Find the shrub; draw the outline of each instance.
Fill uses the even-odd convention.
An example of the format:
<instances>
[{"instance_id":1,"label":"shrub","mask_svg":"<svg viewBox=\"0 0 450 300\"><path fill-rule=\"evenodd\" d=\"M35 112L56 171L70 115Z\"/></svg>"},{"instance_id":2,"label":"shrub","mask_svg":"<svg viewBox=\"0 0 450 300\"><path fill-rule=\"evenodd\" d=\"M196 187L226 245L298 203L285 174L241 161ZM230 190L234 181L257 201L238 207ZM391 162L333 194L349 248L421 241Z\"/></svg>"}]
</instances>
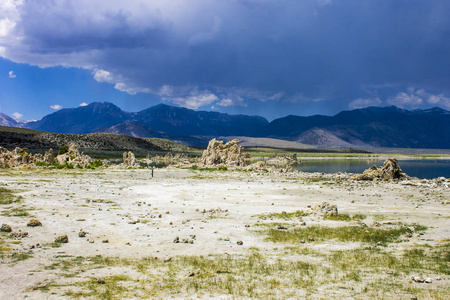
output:
<instances>
[{"instance_id":1,"label":"shrub","mask_svg":"<svg viewBox=\"0 0 450 300\"><path fill-rule=\"evenodd\" d=\"M67 145L59 147L58 155L60 155L68 152L68 146Z\"/></svg>"}]
</instances>

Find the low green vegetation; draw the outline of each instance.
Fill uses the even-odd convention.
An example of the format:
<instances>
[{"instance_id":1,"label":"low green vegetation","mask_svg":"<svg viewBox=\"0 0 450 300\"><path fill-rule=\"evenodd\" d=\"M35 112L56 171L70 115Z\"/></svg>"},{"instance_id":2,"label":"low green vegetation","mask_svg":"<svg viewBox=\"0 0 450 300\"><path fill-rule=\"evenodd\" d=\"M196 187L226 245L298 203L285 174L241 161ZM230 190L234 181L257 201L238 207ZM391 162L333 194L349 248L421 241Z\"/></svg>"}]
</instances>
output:
<instances>
[{"instance_id":1,"label":"low green vegetation","mask_svg":"<svg viewBox=\"0 0 450 300\"><path fill-rule=\"evenodd\" d=\"M8 233L1 232L0 235L0 257L1 261L0 264L15 263L25 260L31 257L32 256L31 252L20 251L18 250L14 250L15 245L17 245L21 243L20 241L15 241L11 240Z\"/></svg>"},{"instance_id":2,"label":"low green vegetation","mask_svg":"<svg viewBox=\"0 0 450 300\"><path fill-rule=\"evenodd\" d=\"M359 214L357 214L351 215L343 213L345 214L340 213L342 214L334 215L326 215L322 218L325 220L345 221L361 221L365 219L366 217L365 215Z\"/></svg>"},{"instance_id":3,"label":"low green vegetation","mask_svg":"<svg viewBox=\"0 0 450 300\"><path fill-rule=\"evenodd\" d=\"M14 192L6 188L2 187L0 187L0 204L7 205L7 204L11 204L14 202L19 202L21 199L20 195L19 197L18 197L14 195Z\"/></svg>"},{"instance_id":4,"label":"low green vegetation","mask_svg":"<svg viewBox=\"0 0 450 300\"><path fill-rule=\"evenodd\" d=\"M450 274L450 240L435 246L417 246L409 247L398 253L383 247L364 247L323 253L306 247L286 247L286 252L275 255L264 254L256 247L250 247L247 254L239 255L180 256L166 260L150 257L135 259L97 256L91 257L62 257L45 268L59 273L64 277L76 280L69 283L61 280L47 286L52 294L67 296L75 298L117 299L130 298L166 298L217 297L270 299L289 298L303 298L323 294L330 296L356 298L363 294L365 298L392 298L396 296L406 297L413 291L420 298L447 299L450 295L450 290L424 285L418 289L411 280L405 282L404 277L413 274L435 274L443 276ZM120 266L121 273L109 272L109 276L103 277L105 284L99 284L96 277L89 276L88 270L113 269ZM340 293L336 295L336 288L340 289ZM288 254L296 254L295 258ZM123 271L128 269L136 272Z\"/></svg>"},{"instance_id":5,"label":"low green vegetation","mask_svg":"<svg viewBox=\"0 0 450 300\"><path fill-rule=\"evenodd\" d=\"M190 167L187 169L198 171L207 171L211 172L218 171L226 171L229 169L225 166L220 166L216 168L201 168L195 165Z\"/></svg>"},{"instance_id":6,"label":"low green vegetation","mask_svg":"<svg viewBox=\"0 0 450 300\"><path fill-rule=\"evenodd\" d=\"M279 213L274 213L262 214L254 216L254 217L258 217L260 219L282 219L286 220L293 219L297 219L309 215L301 210L297 210L299 211L291 212L287 212L283 211Z\"/></svg>"},{"instance_id":7,"label":"low green vegetation","mask_svg":"<svg viewBox=\"0 0 450 300\"><path fill-rule=\"evenodd\" d=\"M62 146L59 147L58 155L61 155L66 153L70 150L68 150L68 146L66 145Z\"/></svg>"},{"instance_id":8,"label":"low green vegetation","mask_svg":"<svg viewBox=\"0 0 450 300\"><path fill-rule=\"evenodd\" d=\"M267 235L267 240L277 243L299 243L310 240L311 236L315 241L332 240L336 240L340 242L352 242L375 243L380 243L385 244L395 242L400 236L414 232L408 227L403 225L395 226L395 228L385 229L361 226L345 226L335 227L319 226L317 225L313 226L292 228L291 230L278 230L276 224L263 224L259 225L266 228L259 233Z\"/></svg>"},{"instance_id":9,"label":"low green vegetation","mask_svg":"<svg viewBox=\"0 0 450 300\"><path fill-rule=\"evenodd\" d=\"M2 216L11 217L33 217L25 208L21 207L10 207L3 209L1 213Z\"/></svg>"}]
</instances>

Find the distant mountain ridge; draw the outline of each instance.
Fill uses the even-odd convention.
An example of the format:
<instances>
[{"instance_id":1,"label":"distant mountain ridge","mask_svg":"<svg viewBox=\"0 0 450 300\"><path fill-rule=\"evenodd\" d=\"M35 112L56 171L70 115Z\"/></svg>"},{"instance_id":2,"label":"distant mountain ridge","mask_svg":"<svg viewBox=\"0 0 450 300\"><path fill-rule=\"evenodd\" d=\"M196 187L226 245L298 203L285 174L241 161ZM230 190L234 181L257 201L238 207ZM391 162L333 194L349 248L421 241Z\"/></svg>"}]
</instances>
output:
<instances>
[{"instance_id":1,"label":"distant mountain ridge","mask_svg":"<svg viewBox=\"0 0 450 300\"><path fill-rule=\"evenodd\" d=\"M305 143L309 143L316 139L316 146L345 147L342 142L355 146L366 147L425 148L450 149L450 112L440 108L410 111L391 106L382 108L378 107L371 107L349 111L343 111L334 116L313 116L309 117L289 116L275 120L262 130L261 136L274 137Z\"/></svg>"},{"instance_id":2,"label":"distant mountain ridge","mask_svg":"<svg viewBox=\"0 0 450 300\"><path fill-rule=\"evenodd\" d=\"M307 117L290 115L270 122L260 116L232 115L215 112L200 111L160 104L135 113L125 112L113 104L96 102L82 107L61 110L46 116L41 120L24 124L15 124L13 119L0 114L0 121L9 122L7 126L23 127L45 131L60 133L78 133L109 132L138 137L158 137L181 141L187 144L198 145L212 137L231 136L264 137L292 141L327 148L361 148L376 147L399 148L423 148L450 149L450 112L439 107L423 110L406 110L395 107L371 107L341 112L333 116L316 115Z\"/></svg>"}]
</instances>

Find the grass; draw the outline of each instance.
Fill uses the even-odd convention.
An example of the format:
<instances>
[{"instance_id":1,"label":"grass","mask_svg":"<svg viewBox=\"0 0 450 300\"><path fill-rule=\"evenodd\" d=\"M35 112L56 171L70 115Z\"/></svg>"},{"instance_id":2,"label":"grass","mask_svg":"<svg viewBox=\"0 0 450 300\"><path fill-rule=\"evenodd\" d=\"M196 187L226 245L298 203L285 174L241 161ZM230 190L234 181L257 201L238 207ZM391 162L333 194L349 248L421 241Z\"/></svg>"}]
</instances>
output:
<instances>
[{"instance_id":1,"label":"grass","mask_svg":"<svg viewBox=\"0 0 450 300\"><path fill-rule=\"evenodd\" d=\"M283 211L279 213L274 213L262 214L254 216L255 217L257 217L261 219L285 219L283 220L295 219L303 217L308 215L308 214L300 210L293 212L287 212Z\"/></svg>"},{"instance_id":2,"label":"grass","mask_svg":"<svg viewBox=\"0 0 450 300\"><path fill-rule=\"evenodd\" d=\"M302 261L270 260L256 251L252 251L249 255L241 256L222 255L214 256L182 256L175 258L168 262L153 258L131 259L110 258L99 256L87 258L73 258L56 262L48 268L52 270L59 269L68 275L78 275L89 269L119 266L124 267L130 267L147 276L137 276L142 279L121 275L116 275L104 277L106 284L102 285L97 283L96 279L90 278L69 284L59 284L54 287L62 289L62 293L67 296L79 298L94 297L102 299L117 299L135 297L151 298L172 295L183 298L185 294L192 295L229 295L255 298L276 297L276 288L285 288L295 290L299 288L309 288L319 281L321 273L317 265ZM295 274L287 283L281 276L285 271Z\"/></svg>"},{"instance_id":3,"label":"grass","mask_svg":"<svg viewBox=\"0 0 450 300\"><path fill-rule=\"evenodd\" d=\"M17 245L19 241L14 241L10 240L8 234L4 232L0 233L0 258L2 261L1 263L0 261L0 265L4 263L16 263L27 259L31 257L33 253L29 252L13 250L13 245Z\"/></svg>"},{"instance_id":4,"label":"grass","mask_svg":"<svg viewBox=\"0 0 450 300\"><path fill-rule=\"evenodd\" d=\"M365 219L366 217L365 215L359 214L350 215L348 214L340 214L336 215L327 215L322 218L325 220L344 221L361 221Z\"/></svg>"},{"instance_id":5,"label":"grass","mask_svg":"<svg viewBox=\"0 0 450 300\"><path fill-rule=\"evenodd\" d=\"M342 242L380 243L385 244L396 241L399 237L407 233L413 233L408 227L402 225L395 228L389 229L374 228L370 227L354 226L329 227L323 226L312 226L296 228L287 231L276 229L276 224L263 224L259 226L268 227L264 230L260 231L260 233L267 235L267 240L277 243L299 243L303 240L308 241L309 237L313 237L315 241L326 240L336 240Z\"/></svg>"},{"instance_id":6,"label":"grass","mask_svg":"<svg viewBox=\"0 0 450 300\"><path fill-rule=\"evenodd\" d=\"M2 216L11 217L33 217L28 211L23 208L13 208L9 207L11 208L4 209L1 213Z\"/></svg>"},{"instance_id":7,"label":"grass","mask_svg":"<svg viewBox=\"0 0 450 300\"><path fill-rule=\"evenodd\" d=\"M6 205L11 204L15 202L20 202L22 198L21 196L15 196L13 191L3 187L0 187L0 204L2 205Z\"/></svg>"},{"instance_id":8,"label":"grass","mask_svg":"<svg viewBox=\"0 0 450 300\"><path fill-rule=\"evenodd\" d=\"M420 298L447 299L450 295L450 290L426 285L416 290L413 282L403 280L406 275L421 273L427 274L450 275L449 260L450 241L448 240L436 246L414 246L400 253L390 252L388 248L376 247L365 247L349 250L324 253L304 247L287 247L287 252L281 252L276 255L264 254L257 248L253 247L244 255L177 256L168 261L151 257L132 259L99 256L89 257L64 257L47 266L46 270L53 270L65 277L71 277L74 281L68 282L64 280L49 286L49 293L76 298L116 299L131 298L177 298L210 297L274 299L287 298L305 298L323 295L350 298L379 298L406 297L412 290ZM118 273L103 277L106 284L99 284L96 278L90 277L90 270L113 269L120 266ZM393 275L386 274L386 270L393 270ZM354 288L357 283L362 288ZM123 270L133 270L137 272L129 272Z\"/></svg>"},{"instance_id":9,"label":"grass","mask_svg":"<svg viewBox=\"0 0 450 300\"><path fill-rule=\"evenodd\" d=\"M201 168L195 165L188 168L186 168L190 170L203 171L213 172L216 171L226 171L229 169L225 166L220 166L216 168Z\"/></svg>"}]
</instances>

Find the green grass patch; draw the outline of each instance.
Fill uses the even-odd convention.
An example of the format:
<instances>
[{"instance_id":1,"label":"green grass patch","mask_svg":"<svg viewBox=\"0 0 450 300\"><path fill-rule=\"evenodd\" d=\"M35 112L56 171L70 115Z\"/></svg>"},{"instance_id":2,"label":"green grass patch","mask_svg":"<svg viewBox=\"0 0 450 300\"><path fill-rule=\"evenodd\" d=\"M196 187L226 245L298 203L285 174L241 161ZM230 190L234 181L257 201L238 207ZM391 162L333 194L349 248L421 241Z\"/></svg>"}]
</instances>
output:
<instances>
[{"instance_id":1,"label":"green grass patch","mask_svg":"<svg viewBox=\"0 0 450 300\"><path fill-rule=\"evenodd\" d=\"M91 257L67 257L61 258L45 268L65 277L71 277L75 279L68 282L62 279L57 283L49 285L49 293L77 298L121 299L126 298L248 298L267 299L325 297L335 295L339 298L376 298L381 295L385 298L408 295L415 288L414 283L404 281L404 275L423 273L434 273L448 276L450 241L445 241L436 246L420 246L408 248L402 253L390 252L389 248L379 247L368 247L323 253L306 247L290 246L274 255L263 252L253 247L246 254L238 255L178 256L166 261L162 259L148 257L133 259L97 256ZM443 299L450 297L450 290L429 285L424 285L413 293L422 299L436 294ZM113 269L120 266L119 271L114 272L109 276L104 277L105 284L99 284L96 278L89 277L89 270ZM128 268L139 273L135 275L125 275ZM385 273L388 269L393 271L391 275ZM361 288L354 288L356 284L362 284ZM337 287L339 294L335 294Z\"/></svg>"},{"instance_id":2,"label":"green grass patch","mask_svg":"<svg viewBox=\"0 0 450 300\"><path fill-rule=\"evenodd\" d=\"M1 213L2 216L11 217L34 217L28 211L23 208L7 208L9 209L4 209Z\"/></svg>"},{"instance_id":3,"label":"green grass patch","mask_svg":"<svg viewBox=\"0 0 450 300\"><path fill-rule=\"evenodd\" d=\"M380 243L384 244L394 242L401 236L407 233L413 233L407 226L397 226L396 228L386 229L358 226L343 226L339 227L313 226L295 228L291 230L278 230L274 224L265 224L261 226L271 227L260 232L267 235L267 240L277 243L299 243L303 240L307 242L309 237L313 237L315 241L326 240L336 240L342 242L349 242Z\"/></svg>"},{"instance_id":4,"label":"green grass patch","mask_svg":"<svg viewBox=\"0 0 450 300\"><path fill-rule=\"evenodd\" d=\"M325 220L346 221L360 221L365 219L366 217L365 215L359 214L352 215L346 214L340 214L336 215L327 215L322 218Z\"/></svg>"},{"instance_id":5,"label":"green grass patch","mask_svg":"<svg viewBox=\"0 0 450 300\"><path fill-rule=\"evenodd\" d=\"M13 191L3 187L0 187L0 204L2 205L6 205L11 204L15 202L19 202L23 199L22 198L21 196L16 196Z\"/></svg>"},{"instance_id":6,"label":"green grass patch","mask_svg":"<svg viewBox=\"0 0 450 300\"><path fill-rule=\"evenodd\" d=\"M201 168L195 165L185 169L200 171L205 171L209 172L220 171L226 171L229 169L225 166L220 166L216 168Z\"/></svg>"},{"instance_id":7,"label":"green grass patch","mask_svg":"<svg viewBox=\"0 0 450 300\"><path fill-rule=\"evenodd\" d=\"M254 217L257 217L261 219L273 219L271 218L278 219L282 219L286 220L293 219L297 219L309 215L301 210L297 210L299 211L291 212L287 212L283 211L279 213L270 213L257 215Z\"/></svg>"}]
</instances>

